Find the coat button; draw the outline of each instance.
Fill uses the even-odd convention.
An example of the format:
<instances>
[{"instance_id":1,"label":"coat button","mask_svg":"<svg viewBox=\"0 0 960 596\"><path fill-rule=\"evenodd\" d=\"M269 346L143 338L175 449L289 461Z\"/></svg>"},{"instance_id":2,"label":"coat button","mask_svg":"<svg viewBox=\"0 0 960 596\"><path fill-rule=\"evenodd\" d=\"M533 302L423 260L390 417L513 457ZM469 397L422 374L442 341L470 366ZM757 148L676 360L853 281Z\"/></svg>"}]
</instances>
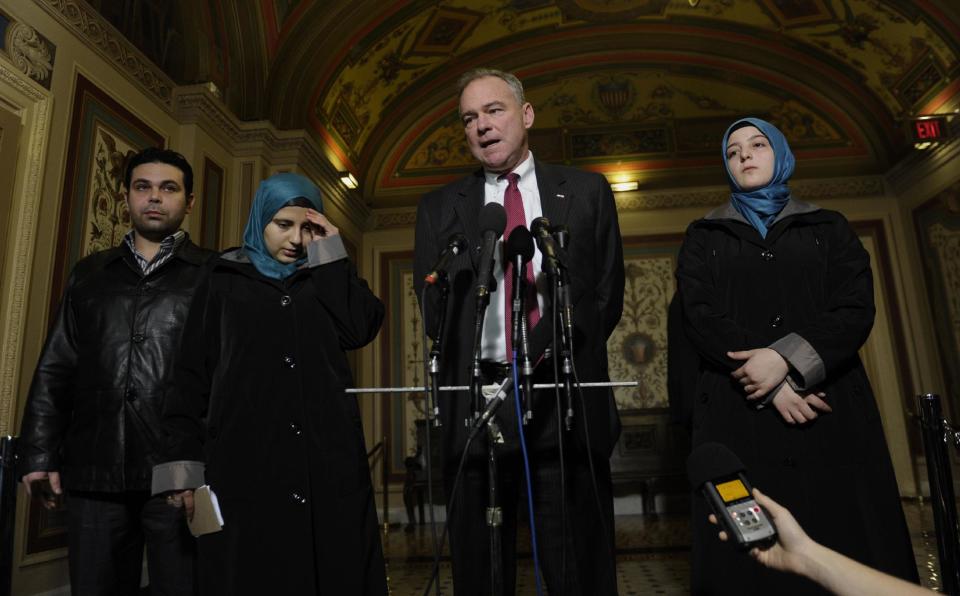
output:
<instances>
[{"instance_id":1,"label":"coat button","mask_svg":"<svg viewBox=\"0 0 960 596\"><path fill-rule=\"evenodd\" d=\"M795 468L797 465L796 461L791 457L786 457L783 461L783 466L791 468Z\"/></svg>"},{"instance_id":2,"label":"coat button","mask_svg":"<svg viewBox=\"0 0 960 596\"><path fill-rule=\"evenodd\" d=\"M295 422L292 422L289 424L289 428L292 434L299 437L302 433L302 429L300 425Z\"/></svg>"},{"instance_id":3,"label":"coat button","mask_svg":"<svg viewBox=\"0 0 960 596\"><path fill-rule=\"evenodd\" d=\"M286 367L291 369L295 367L296 363L295 358L292 356L283 356L283 362Z\"/></svg>"},{"instance_id":4,"label":"coat button","mask_svg":"<svg viewBox=\"0 0 960 596\"><path fill-rule=\"evenodd\" d=\"M136 400L137 396L136 391L133 389L128 389L125 393L125 398L128 402L132 402Z\"/></svg>"},{"instance_id":5,"label":"coat button","mask_svg":"<svg viewBox=\"0 0 960 596\"><path fill-rule=\"evenodd\" d=\"M280 298L280 302L281 306L285 307L291 304L292 300L290 296L288 295L284 295Z\"/></svg>"},{"instance_id":6,"label":"coat button","mask_svg":"<svg viewBox=\"0 0 960 596\"><path fill-rule=\"evenodd\" d=\"M774 316L773 316L770 321L770 325L775 328L779 327L782 323L783 319L782 315L778 314Z\"/></svg>"},{"instance_id":7,"label":"coat button","mask_svg":"<svg viewBox=\"0 0 960 596\"><path fill-rule=\"evenodd\" d=\"M136 343L140 343L144 341L145 339L145 335L139 333L132 335L132 340Z\"/></svg>"},{"instance_id":8,"label":"coat button","mask_svg":"<svg viewBox=\"0 0 960 596\"><path fill-rule=\"evenodd\" d=\"M763 259L767 261L771 261L774 260L775 256L773 252L769 250L765 250L760 253L760 255Z\"/></svg>"},{"instance_id":9,"label":"coat button","mask_svg":"<svg viewBox=\"0 0 960 596\"><path fill-rule=\"evenodd\" d=\"M302 505L307 503L307 498L297 492L292 492L290 496L294 503Z\"/></svg>"}]
</instances>

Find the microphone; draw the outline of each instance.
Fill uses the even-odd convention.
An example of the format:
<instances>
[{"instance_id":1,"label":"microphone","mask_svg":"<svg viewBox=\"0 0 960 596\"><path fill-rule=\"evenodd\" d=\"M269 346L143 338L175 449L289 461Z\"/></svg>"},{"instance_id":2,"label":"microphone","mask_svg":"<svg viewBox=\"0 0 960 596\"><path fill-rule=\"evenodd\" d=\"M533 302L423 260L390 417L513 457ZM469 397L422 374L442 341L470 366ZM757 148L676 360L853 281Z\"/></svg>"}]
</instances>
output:
<instances>
[{"instance_id":1,"label":"microphone","mask_svg":"<svg viewBox=\"0 0 960 596\"><path fill-rule=\"evenodd\" d=\"M502 236L506 223L506 212L502 205L495 203L487 203L480 212L478 221L482 239L477 277L476 290L477 297L482 300L489 300L490 287L493 279L494 254L497 240Z\"/></svg>"},{"instance_id":2,"label":"microphone","mask_svg":"<svg viewBox=\"0 0 960 596\"><path fill-rule=\"evenodd\" d=\"M701 491L723 528L741 549L748 550L755 547L767 549L777 541L776 530L767 513L752 497L752 487L745 477L745 467L736 455L725 446L719 443L708 442L697 446L688 458L687 463L688 478L692 487Z\"/></svg>"},{"instance_id":3,"label":"microphone","mask_svg":"<svg viewBox=\"0 0 960 596\"><path fill-rule=\"evenodd\" d=\"M455 233L449 237L447 247L442 250L437 261L431 269L430 273L425 276L424 281L428 284L433 285L443 277L447 272L446 270L452 258L461 253L467 248L468 244L467 240L464 234L460 233Z\"/></svg>"},{"instance_id":4,"label":"microphone","mask_svg":"<svg viewBox=\"0 0 960 596\"><path fill-rule=\"evenodd\" d=\"M534 252L534 240L529 230L523 225L517 225L510 233L506 241L504 250L506 261L515 262L517 256L521 257L524 264L532 259Z\"/></svg>"},{"instance_id":5,"label":"microphone","mask_svg":"<svg viewBox=\"0 0 960 596\"><path fill-rule=\"evenodd\" d=\"M550 276L556 276L559 269L559 260L557 256L556 243L550 231L550 221L545 217L538 217L531 222L531 231L543 256L542 263L544 268Z\"/></svg>"}]
</instances>

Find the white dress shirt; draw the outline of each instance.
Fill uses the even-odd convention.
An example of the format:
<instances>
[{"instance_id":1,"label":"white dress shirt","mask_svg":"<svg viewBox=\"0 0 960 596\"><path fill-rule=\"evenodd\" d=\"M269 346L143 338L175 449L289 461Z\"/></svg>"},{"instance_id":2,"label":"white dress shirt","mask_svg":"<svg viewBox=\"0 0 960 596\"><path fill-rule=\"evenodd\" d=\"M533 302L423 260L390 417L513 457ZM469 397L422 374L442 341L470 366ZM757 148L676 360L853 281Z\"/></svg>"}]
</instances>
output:
<instances>
[{"instance_id":1,"label":"white dress shirt","mask_svg":"<svg viewBox=\"0 0 960 596\"><path fill-rule=\"evenodd\" d=\"M498 243L495 252L494 277L497 283L497 291L491 294L490 303L486 311L481 343L481 358L501 362L509 362L506 352L505 309L503 289L504 270L503 265L503 254L504 244L511 230L505 230L504 235ZM528 152L527 158L511 171L519 175L518 187L521 195L524 208L525 224L529 230L531 222L542 215L542 211L532 152ZM493 202L503 205L508 182L502 174L486 172L484 189L485 197L484 204ZM532 261L533 274L536 281L538 306L543 314L544 302L543 290L546 284L541 269L541 253L536 249Z\"/></svg>"}]
</instances>

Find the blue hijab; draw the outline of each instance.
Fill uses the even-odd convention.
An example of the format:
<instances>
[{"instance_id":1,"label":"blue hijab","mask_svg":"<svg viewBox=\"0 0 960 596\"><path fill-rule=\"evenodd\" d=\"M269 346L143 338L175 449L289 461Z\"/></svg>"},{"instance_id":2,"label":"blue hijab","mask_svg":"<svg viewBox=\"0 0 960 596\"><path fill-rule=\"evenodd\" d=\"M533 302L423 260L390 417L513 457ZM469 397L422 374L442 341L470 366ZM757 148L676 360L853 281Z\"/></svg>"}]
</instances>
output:
<instances>
[{"instance_id":1,"label":"blue hijab","mask_svg":"<svg viewBox=\"0 0 960 596\"><path fill-rule=\"evenodd\" d=\"M722 157L731 191L731 204L765 239L768 228L790 199L790 191L786 183L794 172L795 160L785 137L775 126L761 119L749 117L737 121L728 128L723 137L722 148ZM734 129L743 127L745 124L755 126L769 141L775 157L773 176L766 186L747 192L742 191L730 172L727 161L727 147L729 136Z\"/></svg>"},{"instance_id":2,"label":"blue hijab","mask_svg":"<svg viewBox=\"0 0 960 596\"><path fill-rule=\"evenodd\" d=\"M293 263L285 264L278 261L267 251L263 237L264 229L278 211L292 200L301 197L307 199L316 211L322 212L322 202L319 189L305 177L289 173L280 173L261 182L255 195L243 238L243 247L246 254L256 269L265 276L275 279L283 279L291 275L305 262L306 258L302 258Z\"/></svg>"}]
</instances>

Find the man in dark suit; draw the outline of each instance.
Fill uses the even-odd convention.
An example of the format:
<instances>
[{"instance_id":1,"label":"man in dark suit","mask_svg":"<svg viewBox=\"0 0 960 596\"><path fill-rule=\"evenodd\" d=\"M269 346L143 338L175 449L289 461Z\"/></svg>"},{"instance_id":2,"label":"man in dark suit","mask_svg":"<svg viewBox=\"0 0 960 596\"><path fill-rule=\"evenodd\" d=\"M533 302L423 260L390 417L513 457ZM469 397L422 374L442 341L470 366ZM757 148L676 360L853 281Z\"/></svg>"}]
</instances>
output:
<instances>
[{"instance_id":1,"label":"man in dark suit","mask_svg":"<svg viewBox=\"0 0 960 596\"><path fill-rule=\"evenodd\" d=\"M512 222L528 226L539 216L569 229L569 249L565 255L573 306L575 369L580 382L608 381L606 342L622 314L624 279L622 244L613 194L604 176L535 161L528 144L528 131L534 120L534 109L524 98L522 85L514 75L490 69L479 69L461 76L459 110L469 148L482 167L475 173L424 196L417 211L414 273L417 295L426 302L426 328L435 338L437 331L439 291L424 284L424 278L453 234L464 233L471 249L456 256L448 266L449 292L440 369L441 385L468 385L472 377L474 322L477 302L475 260L482 242L478 219L486 202L505 204L509 219L504 238L510 235ZM536 392L530 404L534 418L523 428L529 453L539 558L550 594L616 594L612 498L609 457L621 427L610 389L586 389L574 392L572 430L563 430L554 391ZM487 523L487 436L483 434L471 445L449 517L455 592L459 594L490 594L491 570ZM495 417L505 441L495 445L502 524L504 595L515 592L516 520L524 479L514 398L511 394ZM502 254L498 245L494 274L499 290L492 293L483 328L481 352L485 382L495 382L507 375L509 298L504 301ZM464 421L472 416L472 399L466 392L440 395L445 486L449 497L468 432ZM530 331L530 351L535 362L552 341L551 286L541 269L542 255L536 251L528 274L537 288L531 320L541 319ZM553 346L534 368L536 382L554 381Z\"/></svg>"}]
</instances>

